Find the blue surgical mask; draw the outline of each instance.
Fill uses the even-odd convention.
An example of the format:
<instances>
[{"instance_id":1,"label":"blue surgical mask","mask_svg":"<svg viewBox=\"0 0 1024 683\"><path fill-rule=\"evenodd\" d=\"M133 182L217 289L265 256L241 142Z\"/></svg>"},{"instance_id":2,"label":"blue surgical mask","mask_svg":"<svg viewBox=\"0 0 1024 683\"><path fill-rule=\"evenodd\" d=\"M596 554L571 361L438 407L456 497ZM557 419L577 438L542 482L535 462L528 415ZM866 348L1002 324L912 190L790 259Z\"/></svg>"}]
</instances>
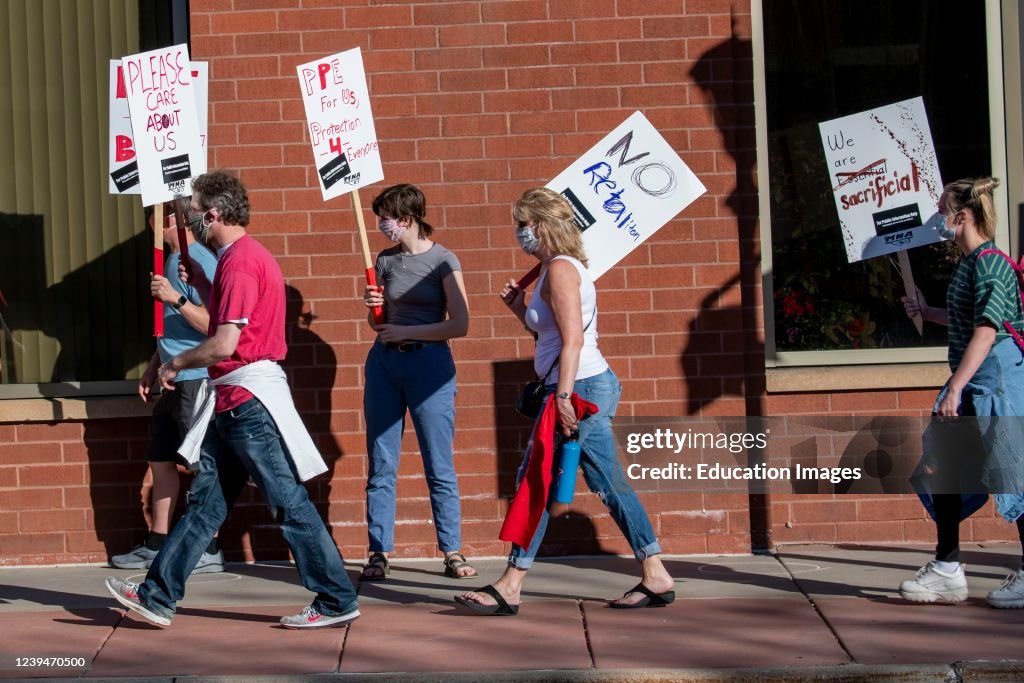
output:
<instances>
[{"instance_id":1,"label":"blue surgical mask","mask_svg":"<svg viewBox=\"0 0 1024 683\"><path fill-rule=\"evenodd\" d=\"M937 229L939 234L942 238L950 241L954 241L956 237L956 232L955 227L951 227L947 224L946 217L942 215L940 215Z\"/></svg>"},{"instance_id":2,"label":"blue surgical mask","mask_svg":"<svg viewBox=\"0 0 1024 683\"><path fill-rule=\"evenodd\" d=\"M516 231L516 238L524 252L529 255L533 255L540 247L540 241L535 233L534 226L528 225L519 225Z\"/></svg>"}]
</instances>

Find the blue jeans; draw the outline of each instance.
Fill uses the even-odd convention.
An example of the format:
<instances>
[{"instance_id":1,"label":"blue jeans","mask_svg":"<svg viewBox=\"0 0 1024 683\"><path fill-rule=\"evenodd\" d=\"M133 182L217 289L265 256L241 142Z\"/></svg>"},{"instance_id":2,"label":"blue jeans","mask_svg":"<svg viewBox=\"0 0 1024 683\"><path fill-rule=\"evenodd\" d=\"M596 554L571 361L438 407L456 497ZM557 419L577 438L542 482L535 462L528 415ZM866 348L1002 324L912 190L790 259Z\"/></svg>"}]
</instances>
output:
<instances>
[{"instance_id":1,"label":"blue jeans","mask_svg":"<svg viewBox=\"0 0 1024 683\"><path fill-rule=\"evenodd\" d=\"M638 562L660 553L661 549L642 503L628 482L617 454L617 448L611 425L621 395L622 387L614 373L609 369L601 374L576 381L573 389L580 397L597 405L600 412L581 421L579 426L580 462L584 478L590 490L599 496L630 545ZM545 533L551 504L552 494L528 549L513 543L508 561L510 565L525 570L531 567ZM525 475L532 447L532 438L526 449L526 455L517 475L517 487ZM548 401L556 389L556 384L545 386ZM557 473L558 460L557 455L553 462Z\"/></svg>"},{"instance_id":2,"label":"blue jeans","mask_svg":"<svg viewBox=\"0 0 1024 683\"><path fill-rule=\"evenodd\" d=\"M322 614L332 616L347 613L357 606L356 592L346 573L339 551L298 477L275 424L263 404L253 398L232 410L217 414L210 425L202 445L199 468L187 496L187 511L168 536L139 589L140 601L154 612L170 617L184 594L185 582L210 541L224 521L250 476L260 491L292 552L302 584L317 595L311 605Z\"/></svg>"},{"instance_id":3,"label":"blue jeans","mask_svg":"<svg viewBox=\"0 0 1024 683\"><path fill-rule=\"evenodd\" d=\"M459 490L453 457L454 423L456 385L454 363L448 343L429 344L418 349L403 352L376 341L368 355L365 368L364 408L369 469L366 490L369 545L372 553L393 551L396 504L396 490L401 444L407 409L411 417L422 457L439 547L444 553L455 551L461 547Z\"/></svg>"}]
</instances>

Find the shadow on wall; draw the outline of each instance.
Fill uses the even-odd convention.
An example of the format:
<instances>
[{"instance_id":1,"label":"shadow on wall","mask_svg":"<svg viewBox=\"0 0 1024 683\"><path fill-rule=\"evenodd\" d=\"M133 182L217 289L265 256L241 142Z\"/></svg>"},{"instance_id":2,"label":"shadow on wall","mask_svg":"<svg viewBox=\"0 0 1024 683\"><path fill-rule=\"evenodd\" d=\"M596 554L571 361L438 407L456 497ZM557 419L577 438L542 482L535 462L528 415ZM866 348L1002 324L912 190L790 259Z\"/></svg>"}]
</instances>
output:
<instances>
[{"instance_id":1,"label":"shadow on wall","mask_svg":"<svg viewBox=\"0 0 1024 683\"><path fill-rule=\"evenodd\" d=\"M739 246L739 271L702 299L700 311L691 323L687 344L681 356L681 365L688 385L686 414L697 415L707 405L728 394L745 398L747 416L762 415L761 399L764 389L764 347L758 327L757 311L760 306L760 248L758 227L752 57L751 42L735 36L705 52L690 71L691 78L712 101L715 120L728 153L735 163L737 184L725 203L737 218ZM739 286L738 303L734 289Z\"/></svg>"},{"instance_id":2,"label":"shadow on wall","mask_svg":"<svg viewBox=\"0 0 1024 683\"><path fill-rule=\"evenodd\" d=\"M309 496L330 530L329 512L333 477L338 461L343 455L342 449L331 432L332 398L337 361L335 351L312 328L316 318L300 291L291 285L286 285L286 339L289 353L281 365L286 373L297 410L326 463L329 470L306 484ZM221 542L228 560L289 560L289 550L278 525L272 518L263 498L255 487L247 486L221 532Z\"/></svg>"},{"instance_id":3,"label":"shadow on wall","mask_svg":"<svg viewBox=\"0 0 1024 683\"><path fill-rule=\"evenodd\" d=\"M3 296L0 306L7 328L0 333L0 383L36 383L122 380L147 360L152 352L151 299L148 292L148 275L152 249L151 233L145 229L70 272L57 282L47 287L47 273L58 270L61 258L67 251L54 244L47 246L45 216L0 213L0 290ZM20 350L8 331L40 332L26 337L24 349Z\"/></svg>"}]
</instances>

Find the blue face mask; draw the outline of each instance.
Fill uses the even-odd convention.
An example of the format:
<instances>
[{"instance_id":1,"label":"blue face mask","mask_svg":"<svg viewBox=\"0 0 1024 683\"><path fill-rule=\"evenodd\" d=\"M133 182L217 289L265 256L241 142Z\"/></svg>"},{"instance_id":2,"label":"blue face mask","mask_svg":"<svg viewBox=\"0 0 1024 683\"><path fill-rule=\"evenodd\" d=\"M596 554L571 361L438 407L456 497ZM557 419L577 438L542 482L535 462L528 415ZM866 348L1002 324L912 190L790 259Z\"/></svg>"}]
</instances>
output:
<instances>
[{"instance_id":1,"label":"blue face mask","mask_svg":"<svg viewBox=\"0 0 1024 683\"><path fill-rule=\"evenodd\" d=\"M519 225L516 231L516 237L521 247L526 254L533 255L538 249L540 245L540 241L533 230L530 225Z\"/></svg>"},{"instance_id":2,"label":"blue face mask","mask_svg":"<svg viewBox=\"0 0 1024 683\"><path fill-rule=\"evenodd\" d=\"M956 231L954 227L951 227L947 224L945 216L940 216L937 228L939 234L942 238L950 241L954 241L956 237Z\"/></svg>"}]
</instances>

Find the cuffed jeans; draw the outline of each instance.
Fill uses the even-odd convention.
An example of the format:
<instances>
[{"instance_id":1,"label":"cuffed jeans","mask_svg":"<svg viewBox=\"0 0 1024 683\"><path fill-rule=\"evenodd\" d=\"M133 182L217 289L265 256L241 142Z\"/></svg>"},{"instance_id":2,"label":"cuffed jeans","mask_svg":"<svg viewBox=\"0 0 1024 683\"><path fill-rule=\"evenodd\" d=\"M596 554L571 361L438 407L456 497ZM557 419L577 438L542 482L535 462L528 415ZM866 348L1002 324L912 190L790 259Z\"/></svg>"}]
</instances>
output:
<instances>
[{"instance_id":1,"label":"cuffed jeans","mask_svg":"<svg viewBox=\"0 0 1024 683\"><path fill-rule=\"evenodd\" d=\"M601 374L576 381L573 390L582 398L598 406L598 413L582 420L579 425L580 463L584 478L590 490L599 496L630 545L638 562L660 553L661 549L642 503L628 482L618 457L616 444L611 425L621 395L622 387L614 373L609 369ZM508 561L510 565L525 570L531 567L544 536L549 519L553 491L528 549L513 543ZM532 438L526 449L526 455L517 475L517 487L525 475L532 447ZM553 384L545 387L548 401L558 385ZM557 450L553 463L556 473L558 466Z\"/></svg>"},{"instance_id":2,"label":"cuffed jeans","mask_svg":"<svg viewBox=\"0 0 1024 683\"><path fill-rule=\"evenodd\" d=\"M210 541L225 519L250 476L260 491L292 552L302 584L316 595L311 605L323 615L334 616L349 612L357 606L356 592L346 573L339 551L297 475L274 422L262 403L253 398L234 409L216 415L203 441L198 471L187 496L187 511L168 536L139 589L140 601L154 612L170 617L184 594L185 582Z\"/></svg>"},{"instance_id":3,"label":"cuffed jeans","mask_svg":"<svg viewBox=\"0 0 1024 683\"><path fill-rule=\"evenodd\" d=\"M439 547L445 553L459 550L461 545L459 492L453 454L455 400L456 390L455 367L448 343L428 344L418 349L403 352L376 341L368 355L365 368L364 412L366 421L369 469L366 490L369 545L371 552L389 552L393 550L396 507L396 490L402 437L407 409L411 417L422 457Z\"/></svg>"}]
</instances>

